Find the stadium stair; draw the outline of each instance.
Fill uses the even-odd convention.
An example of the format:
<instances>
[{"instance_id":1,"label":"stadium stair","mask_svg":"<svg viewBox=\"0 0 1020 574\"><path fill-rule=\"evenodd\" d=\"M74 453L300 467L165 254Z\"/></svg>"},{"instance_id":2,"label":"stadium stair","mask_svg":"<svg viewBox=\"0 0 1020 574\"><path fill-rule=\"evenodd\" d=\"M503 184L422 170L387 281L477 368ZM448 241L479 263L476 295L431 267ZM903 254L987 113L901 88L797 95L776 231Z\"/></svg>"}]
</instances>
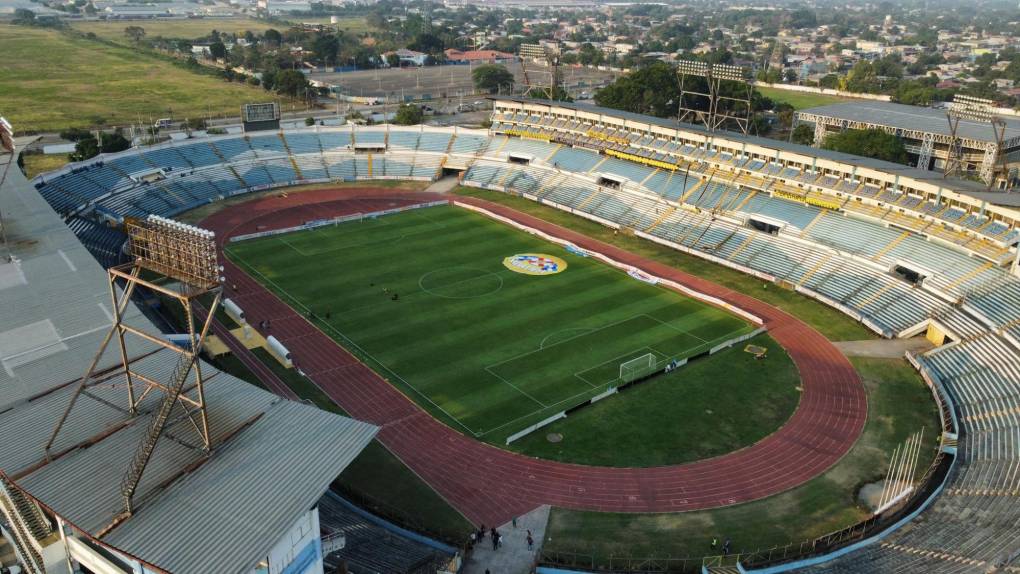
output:
<instances>
[{"instance_id":1,"label":"stadium stair","mask_svg":"<svg viewBox=\"0 0 1020 574\"><path fill-rule=\"evenodd\" d=\"M696 184L690 188L687 192L683 194L679 200L682 203L687 202L688 198L692 196L697 190L706 185L706 183L710 180L710 176L709 178L702 179Z\"/></svg>"},{"instance_id":2,"label":"stadium stair","mask_svg":"<svg viewBox=\"0 0 1020 574\"><path fill-rule=\"evenodd\" d=\"M369 153L367 156L367 175L370 179L373 174L373 154Z\"/></svg>"},{"instance_id":3,"label":"stadium stair","mask_svg":"<svg viewBox=\"0 0 1020 574\"><path fill-rule=\"evenodd\" d=\"M593 190L591 194L586 197L581 203L577 205L576 209L580 211L585 211L585 207L594 199L599 196L599 192L597 190Z\"/></svg>"},{"instance_id":4,"label":"stadium stair","mask_svg":"<svg viewBox=\"0 0 1020 574\"><path fill-rule=\"evenodd\" d=\"M643 231L647 233L650 233L672 215L676 210L676 208L672 206L668 206L652 224Z\"/></svg>"},{"instance_id":5,"label":"stadium stair","mask_svg":"<svg viewBox=\"0 0 1020 574\"><path fill-rule=\"evenodd\" d=\"M609 156L604 156L600 161L589 169L586 173L589 174L596 172L597 168L598 168L609 159Z\"/></svg>"},{"instance_id":6,"label":"stadium stair","mask_svg":"<svg viewBox=\"0 0 1020 574\"><path fill-rule=\"evenodd\" d=\"M557 144L555 148L544 158L545 163L549 163L554 155L561 150L564 146L563 144Z\"/></svg>"},{"instance_id":7,"label":"stadium stair","mask_svg":"<svg viewBox=\"0 0 1020 574\"><path fill-rule=\"evenodd\" d=\"M996 264L990 261L974 269L968 273L961 276L951 283L946 288L947 291L953 291L959 286L969 281L995 266Z\"/></svg>"},{"instance_id":8,"label":"stadium stair","mask_svg":"<svg viewBox=\"0 0 1020 574\"><path fill-rule=\"evenodd\" d=\"M903 232L902 234L894 239L888 244L878 251L872 258L872 260L877 261L911 235L911 232Z\"/></svg>"},{"instance_id":9,"label":"stadium stair","mask_svg":"<svg viewBox=\"0 0 1020 574\"><path fill-rule=\"evenodd\" d=\"M214 142L210 141L209 144L212 150L222 163L228 170L238 181L243 189L249 186L245 181L217 147Z\"/></svg>"},{"instance_id":10,"label":"stadium stair","mask_svg":"<svg viewBox=\"0 0 1020 574\"><path fill-rule=\"evenodd\" d=\"M815 225L819 223L824 217L827 211L828 210L820 210L817 216L808 223L802 230L798 237L805 238Z\"/></svg>"},{"instance_id":11,"label":"stadium stair","mask_svg":"<svg viewBox=\"0 0 1020 574\"><path fill-rule=\"evenodd\" d=\"M731 211L740 211L759 193L757 189L752 189L744 199L737 205Z\"/></svg>"},{"instance_id":12,"label":"stadium stair","mask_svg":"<svg viewBox=\"0 0 1020 574\"><path fill-rule=\"evenodd\" d=\"M895 287L896 283L890 282L881 288L856 305L857 308L862 309L866 308L869 305L880 298Z\"/></svg>"},{"instance_id":13,"label":"stadium stair","mask_svg":"<svg viewBox=\"0 0 1020 574\"><path fill-rule=\"evenodd\" d=\"M278 135L287 154L289 160L298 180L302 180L305 179L296 161L293 153L289 146L289 145L282 132L279 132Z\"/></svg>"},{"instance_id":14,"label":"stadium stair","mask_svg":"<svg viewBox=\"0 0 1020 574\"><path fill-rule=\"evenodd\" d=\"M829 253L819 260L817 264L810 269L801 279L797 284L799 286L804 284L821 269L822 269L827 262L832 258L832 254Z\"/></svg>"},{"instance_id":15,"label":"stadium stair","mask_svg":"<svg viewBox=\"0 0 1020 574\"><path fill-rule=\"evenodd\" d=\"M656 169L647 175L640 183L640 185L645 186L647 181L660 172L661 170L660 168L656 168Z\"/></svg>"},{"instance_id":16,"label":"stadium stair","mask_svg":"<svg viewBox=\"0 0 1020 574\"><path fill-rule=\"evenodd\" d=\"M23 564L27 569L27 573L32 574L41 573L45 572L43 559L35 547L30 541L29 534L24 528L20 521L14 519L10 525L13 534L11 541L15 547L19 556L29 561ZM8 505L8 498L0 498L0 504ZM8 506L8 511L12 513L16 512Z\"/></svg>"}]
</instances>

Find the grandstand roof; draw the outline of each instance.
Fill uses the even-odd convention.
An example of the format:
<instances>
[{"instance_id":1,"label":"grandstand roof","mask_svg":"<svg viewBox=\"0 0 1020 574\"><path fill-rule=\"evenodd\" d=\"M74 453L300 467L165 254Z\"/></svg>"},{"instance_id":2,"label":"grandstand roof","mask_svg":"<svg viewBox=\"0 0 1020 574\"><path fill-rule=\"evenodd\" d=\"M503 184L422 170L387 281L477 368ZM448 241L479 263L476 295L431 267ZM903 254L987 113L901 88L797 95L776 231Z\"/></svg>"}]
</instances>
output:
<instances>
[{"instance_id":1,"label":"grandstand roof","mask_svg":"<svg viewBox=\"0 0 1020 574\"><path fill-rule=\"evenodd\" d=\"M677 122L675 119L662 118L581 103L555 101L503 96L490 96L491 100L518 102L539 105L553 106L619 118L626 120L697 133L707 136L714 136L737 142L743 141L757 146L831 160L852 166L873 169L922 181L927 181L945 189L966 194L986 191L987 187L981 183L957 178L944 178L940 172L929 171L901 164L808 146L759 136L746 136L739 132L727 131L710 132L704 126Z\"/></svg>"},{"instance_id":2,"label":"grandstand roof","mask_svg":"<svg viewBox=\"0 0 1020 574\"><path fill-rule=\"evenodd\" d=\"M111 323L107 275L18 170L11 169L0 195L0 204L16 263L0 263L0 437L0 467L29 495L93 538L123 510L119 484L160 396L146 396L135 418L114 406L126 403L124 385L97 385L79 399L52 450L55 459L45 463L43 446ZM247 572L318 499L336 477L374 437L377 427L281 398L204 364L213 375L205 387L213 448L211 457L174 439L193 440L186 423L172 413L164 438L159 442L135 496L136 512L99 540L160 569L175 572ZM166 380L175 365L176 353L137 343L128 349L141 373ZM130 322L152 329L148 319L131 305ZM116 353L108 351L100 364L108 368L116 364Z\"/></svg>"},{"instance_id":3,"label":"grandstand roof","mask_svg":"<svg viewBox=\"0 0 1020 574\"><path fill-rule=\"evenodd\" d=\"M805 113L880 126L884 126L942 135L951 136L945 110L887 102L869 101L850 101L799 110L799 113ZM960 121L957 136L987 143L997 143L991 123L974 121L965 119ZM1020 136L1020 119L1003 118L1007 125L1005 139L1007 140Z\"/></svg>"}]
</instances>

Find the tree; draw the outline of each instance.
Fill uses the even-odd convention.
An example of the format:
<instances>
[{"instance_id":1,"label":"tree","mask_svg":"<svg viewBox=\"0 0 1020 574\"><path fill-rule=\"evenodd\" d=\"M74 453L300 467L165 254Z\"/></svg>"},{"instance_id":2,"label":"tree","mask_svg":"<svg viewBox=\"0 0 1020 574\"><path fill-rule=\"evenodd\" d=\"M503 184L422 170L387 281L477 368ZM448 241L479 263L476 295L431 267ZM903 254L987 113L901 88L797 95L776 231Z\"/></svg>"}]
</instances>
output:
<instances>
[{"instance_id":1,"label":"tree","mask_svg":"<svg viewBox=\"0 0 1020 574\"><path fill-rule=\"evenodd\" d=\"M595 100L598 105L631 112L649 114L660 117L667 117L675 113L679 91L678 79L671 66L658 60L621 77L595 94ZM707 88L699 91L707 92Z\"/></svg>"},{"instance_id":2,"label":"tree","mask_svg":"<svg viewBox=\"0 0 1020 574\"><path fill-rule=\"evenodd\" d=\"M421 124L423 119L423 110L417 105L405 104L401 104L398 109L395 116L394 123L398 125L412 125Z\"/></svg>"},{"instance_id":3,"label":"tree","mask_svg":"<svg viewBox=\"0 0 1020 574\"><path fill-rule=\"evenodd\" d=\"M118 128L114 133L100 133L100 151L103 153L113 153L126 150L130 147L130 142L125 138L123 136Z\"/></svg>"},{"instance_id":4,"label":"tree","mask_svg":"<svg viewBox=\"0 0 1020 574\"><path fill-rule=\"evenodd\" d=\"M275 88L279 93L295 97L304 93L308 86L308 81L304 74L296 70L284 70L275 75ZM263 81L265 86L265 77Z\"/></svg>"},{"instance_id":5,"label":"tree","mask_svg":"<svg viewBox=\"0 0 1020 574\"><path fill-rule=\"evenodd\" d=\"M15 8L14 17L12 21L14 24L27 25L33 25L36 20L36 14L31 10L23 8Z\"/></svg>"},{"instance_id":6,"label":"tree","mask_svg":"<svg viewBox=\"0 0 1020 574\"><path fill-rule=\"evenodd\" d=\"M314 41L312 50L317 61L327 66L332 66L336 64L340 43L336 35L329 34L318 36Z\"/></svg>"},{"instance_id":7,"label":"tree","mask_svg":"<svg viewBox=\"0 0 1020 574\"><path fill-rule=\"evenodd\" d=\"M127 26L124 30L125 35L129 38L136 44L137 44L145 37L146 33L145 29L139 26Z\"/></svg>"},{"instance_id":8,"label":"tree","mask_svg":"<svg viewBox=\"0 0 1020 574\"><path fill-rule=\"evenodd\" d=\"M67 140L76 142L93 136L88 129L72 127L59 133L60 137Z\"/></svg>"},{"instance_id":9,"label":"tree","mask_svg":"<svg viewBox=\"0 0 1020 574\"><path fill-rule=\"evenodd\" d=\"M71 161L83 161L94 157L100 153L113 153L125 150L130 147L130 143L118 130L112 133L100 133L98 142L95 137L88 137L78 140L75 146L75 152L70 155Z\"/></svg>"},{"instance_id":10,"label":"tree","mask_svg":"<svg viewBox=\"0 0 1020 574\"><path fill-rule=\"evenodd\" d=\"M282 34L275 29L270 29L266 30L263 34L263 39L272 46L279 46L282 42Z\"/></svg>"},{"instance_id":11,"label":"tree","mask_svg":"<svg viewBox=\"0 0 1020 574\"><path fill-rule=\"evenodd\" d=\"M472 72L472 79L476 89L487 91L491 93L499 90L500 86L513 83L514 79L513 75L507 68L502 65L496 64L487 64L476 67Z\"/></svg>"},{"instance_id":12,"label":"tree","mask_svg":"<svg viewBox=\"0 0 1020 574\"><path fill-rule=\"evenodd\" d=\"M386 55L386 61L388 66L392 68L400 67L400 58L394 51Z\"/></svg>"},{"instance_id":13,"label":"tree","mask_svg":"<svg viewBox=\"0 0 1020 574\"><path fill-rule=\"evenodd\" d=\"M799 124L794 129L791 135L791 142L804 145L812 145L814 141L814 129L806 124Z\"/></svg>"},{"instance_id":14,"label":"tree","mask_svg":"<svg viewBox=\"0 0 1020 574\"><path fill-rule=\"evenodd\" d=\"M308 126L314 126L315 124L315 119L312 117L306 117L304 121L305 125Z\"/></svg>"},{"instance_id":15,"label":"tree","mask_svg":"<svg viewBox=\"0 0 1020 574\"><path fill-rule=\"evenodd\" d=\"M823 88L834 89L839 89L839 76L835 74L828 74L819 79L819 86Z\"/></svg>"},{"instance_id":16,"label":"tree","mask_svg":"<svg viewBox=\"0 0 1020 574\"><path fill-rule=\"evenodd\" d=\"M99 154L99 150L98 143L95 138L90 137L78 141L75 146L75 150L69 157L72 162L83 161L92 158Z\"/></svg>"},{"instance_id":17,"label":"tree","mask_svg":"<svg viewBox=\"0 0 1020 574\"><path fill-rule=\"evenodd\" d=\"M263 72L261 78L261 83L263 88L267 91L273 90L275 88L277 76L279 71L274 69L270 69Z\"/></svg>"},{"instance_id":18,"label":"tree","mask_svg":"<svg viewBox=\"0 0 1020 574\"><path fill-rule=\"evenodd\" d=\"M224 44L220 41L216 41L209 46L210 54L213 58L218 60L226 58L227 54L227 50Z\"/></svg>"},{"instance_id":19,"label":"tree","mask_svg":"<svg viewBox=\"0 0 1020 574\"><path fill-rule=\"evenodd\" d=\"M827 135L821 147L831 150L905 164L908 160L907 152L903 142L900 138L879 129L856 130L852 129L839 133Z\"/></svg>"},{"instance_id":20,"label":"tree","mask_svg":"<svg viewBox=\"0 0 1020 574\"><path fill-rule=\"evenodd\" d=\"M442 52L444 48L444 44L441 38L435 34L425 33L417 36L413 42L407 48L429 54L434 54Z\"/></svg>"}]
</instances>

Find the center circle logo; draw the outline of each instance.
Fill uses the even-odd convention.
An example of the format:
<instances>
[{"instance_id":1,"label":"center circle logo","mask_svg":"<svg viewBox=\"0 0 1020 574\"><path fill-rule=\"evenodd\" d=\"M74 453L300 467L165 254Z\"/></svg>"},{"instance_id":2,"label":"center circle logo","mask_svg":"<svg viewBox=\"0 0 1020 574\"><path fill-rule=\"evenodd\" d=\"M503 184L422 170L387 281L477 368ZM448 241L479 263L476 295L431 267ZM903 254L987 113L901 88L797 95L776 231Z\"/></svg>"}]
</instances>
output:
<instances>
[{"instance_id":1,"label":"center circle logo","mask_svg":"<svg viewBox=\"0 0 1020 574\"><path fill-rule=\"evenodd\" d=\"M551 275L559 273L566 269L567 265L566 261L561 258L546 254L527 253L523 254L518 254L504 258L503 263L507 268L515 272L530 275Z\"/></svg>"}]
</instances>

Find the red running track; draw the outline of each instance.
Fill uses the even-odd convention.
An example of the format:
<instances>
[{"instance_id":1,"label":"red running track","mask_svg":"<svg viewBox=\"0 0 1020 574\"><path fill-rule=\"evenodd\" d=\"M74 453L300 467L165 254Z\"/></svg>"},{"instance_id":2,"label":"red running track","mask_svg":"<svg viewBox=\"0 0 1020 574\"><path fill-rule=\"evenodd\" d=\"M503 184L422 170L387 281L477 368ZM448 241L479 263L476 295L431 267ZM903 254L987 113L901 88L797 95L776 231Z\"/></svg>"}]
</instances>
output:
<instances>
[{"instance_id":1,"label":"red running track","mask_svg":"<svg viewBox=\"0 0 1020 574\"><path fill-rule=\"evenodd\" d=\"M864 428L868 402L857 374L846 358L818 332L792 316L759 300L508 208L472 198L458 198L576 244L722 299L764 319L770 335L787 350L800 372L803 392L796 412L783 427L754 445L722 456L681 465L649 468L612 468L577 465L530 458L478 442L439 422L225 258L228 291L244 310L252 325L268 318L269 331L291 350L298 367L351 416L380 426L379 440L473 523L500 524L541 504L584 510L623 512L672 512L714 508L755 500L798 486L828 469L850 449ZM437 195L380 189L349 188L340 190L314 190L286 196L267 197L224 209L206 219L202 225L216 231L219 240L259 229L283 228L314 219L375 210L436 199Z\"/></svg>"}]
</instances>

